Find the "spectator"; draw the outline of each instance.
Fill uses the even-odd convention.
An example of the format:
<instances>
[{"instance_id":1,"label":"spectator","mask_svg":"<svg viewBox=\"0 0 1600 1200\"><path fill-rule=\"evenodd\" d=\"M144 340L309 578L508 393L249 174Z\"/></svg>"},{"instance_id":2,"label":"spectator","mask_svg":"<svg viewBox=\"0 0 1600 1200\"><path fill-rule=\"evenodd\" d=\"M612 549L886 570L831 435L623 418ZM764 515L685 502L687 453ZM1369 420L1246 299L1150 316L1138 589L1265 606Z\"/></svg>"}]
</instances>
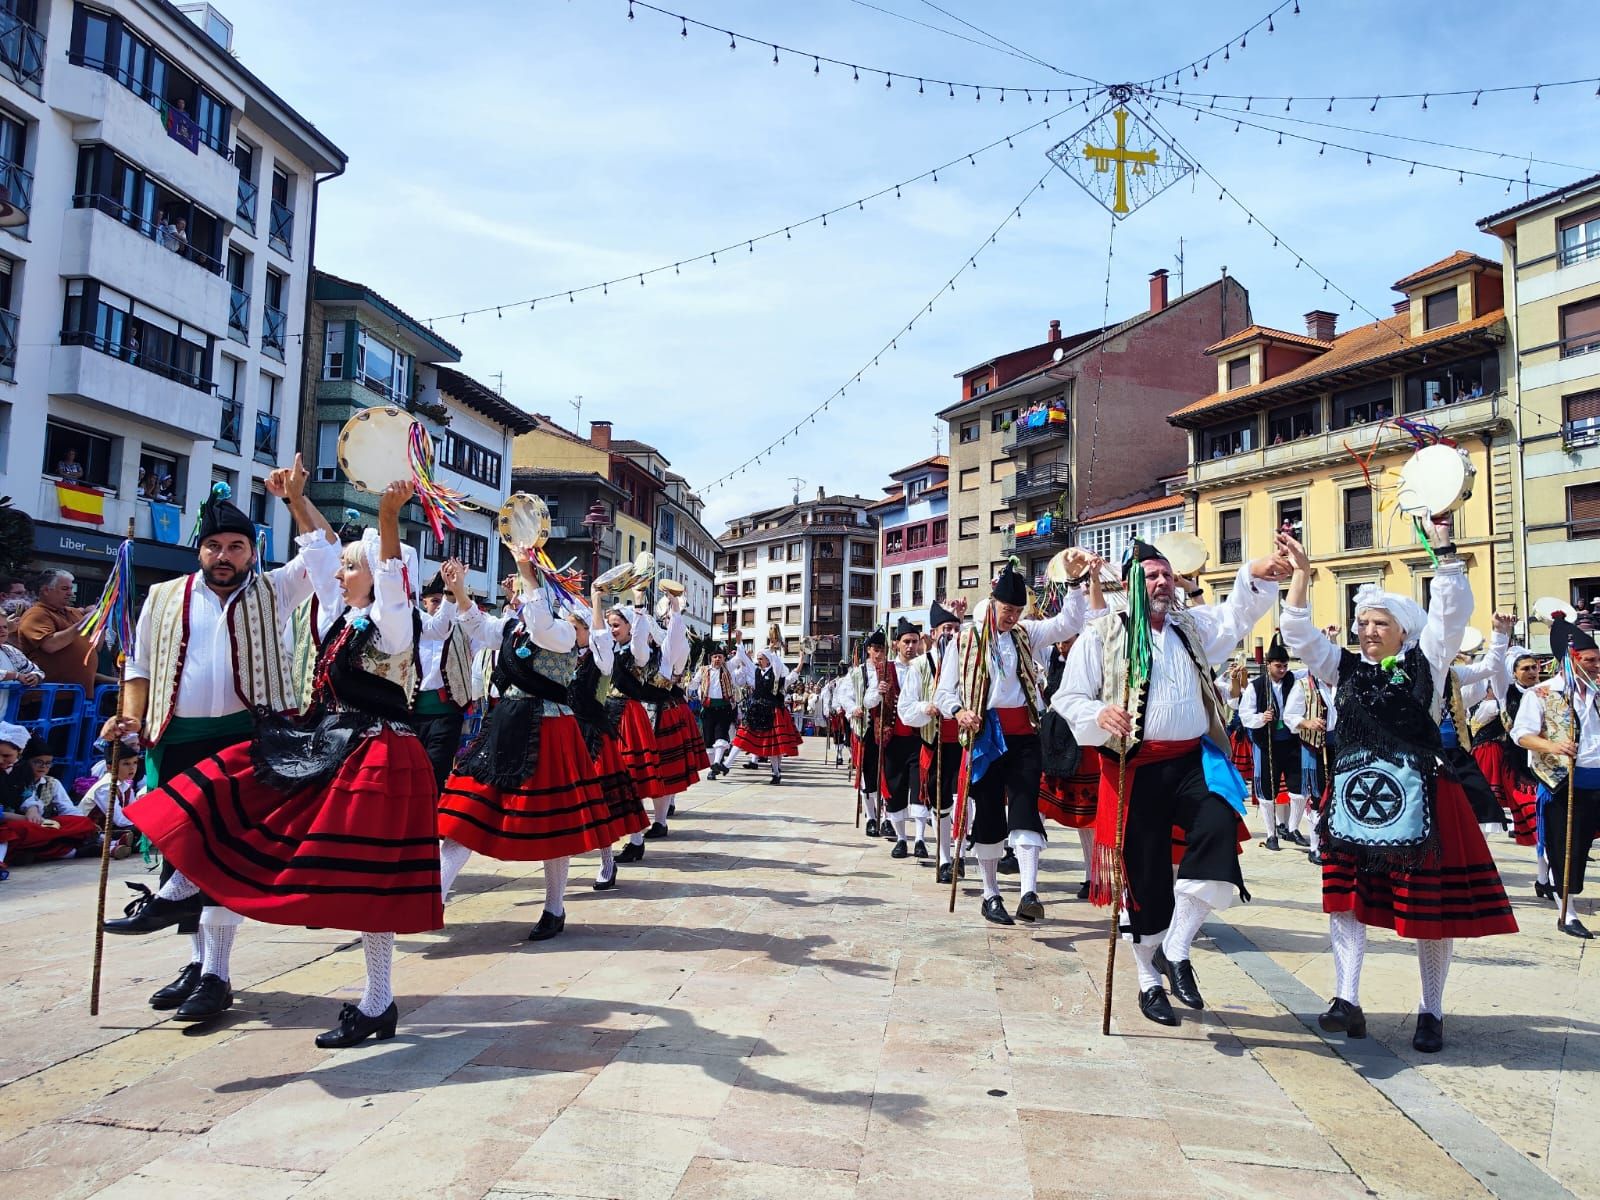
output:
<instances>
[{"instance_id":1,"label":"spectator","mask_svg":"<svg viewBox=\"0 0 1600 1200\"><path fill-rule=\"evenodd\" d=\"M31 686L42 681L44 677L42 670L33 663L22 650L10 643L15 623L4 607L0 607L0 683L19 683L25 686Z\"/></svg>"},{"instance_id":2,"label":"spectator","mask_svg":"<svg viewBox=\"0 0 1600 1200\"><path fill-rule=\"evenodd\" d=\"M1391 414L1388 404L1380 404L1375 408L1373 420L1384 420L1390 418Z\"/></svg>"},{"instance_id":3,"label":"spectator","mask_svg":"<svg viewBox=\"0 0 1600 1200\"><path fill-rule=\"evenodd\" d=\"M0 606L10 601L24 601L31 603L26 582L18 577L0 576Z\"/></svg>"},{"instance_id":4,"label":"spectator","mask_svg":"<svg viewBox=\"0 0 1600 1200\"><path fill-rule=\"evenodd\" d=\"M43 803L35 794L35 782L31 771L20 759L31 743L28 730L22 726L0 722L0 881L10 876L5 864L10 850L31 858L67 858L95 843L95 823L73 813L58 817L47 817L43 810Z\"/></svg>"},{"instance_id":5,"label":"spectator","mask_svg":"<svg viewBox=\"0 0 1600 1200\"><path fill-rule=\"evenodd\" d=\"M23 614L17 630L16 645L43 670L46 683L81 685L86 694L92 694L96 677L93 645L76 629L83 613L72 605L75 587L74 575L63 570L49 570L44 573L37 587L37 602Z\"/></svg>"},{"instance_id":6,"label":"spectator","mask_svg":"<svg viewBox=\"0 0 1600 1200\"><path fill-rule=\"evenodd\" d=\"M77 451L69 447L65 452L63 458L57 462L56 474L65 482L77 483L81 481L83 474L83 467L77 460Z\"/></svg>"},{"instance_id":7,"label":"spectator","mask_svg":"<svg viewBox=\"0 0 1600 1200\"><path fill-rule=\"evenodd\" d=\"M78 810L64 784L51 774L54 764L53 753L45 742L36 736L31 738L23 753L23 764L30 773L23 786L31 788L34 801L39 805L45 818L55 820L63 816L78 815Z\"/></svg>"},{"instance_id":8,"label":"spectator","mask_svg":"<svg viewBox=\"0 0 1600 1200\"><path fill-rule=\"evenodd\" d=\"M172 228L169 246L174 252L181 253L188 247L187 219L179 217Z\"/></svg>"},{"instance_id":9,"label":"spectator","mask_svg":"<svg viewBox=\"0 0 1600 1200\"><path fill-rule=\"evenodd\" d=\"M112 772L101 777L88 791L79 805L79 811L105 829L110 825L115 841L111 851L113 858L124 859L136 848L138 834L123 812L124 807L143 794L144 790L139 778L142 761L137 749L117 741L111 748Z\"/></svg>"}]
</instances>

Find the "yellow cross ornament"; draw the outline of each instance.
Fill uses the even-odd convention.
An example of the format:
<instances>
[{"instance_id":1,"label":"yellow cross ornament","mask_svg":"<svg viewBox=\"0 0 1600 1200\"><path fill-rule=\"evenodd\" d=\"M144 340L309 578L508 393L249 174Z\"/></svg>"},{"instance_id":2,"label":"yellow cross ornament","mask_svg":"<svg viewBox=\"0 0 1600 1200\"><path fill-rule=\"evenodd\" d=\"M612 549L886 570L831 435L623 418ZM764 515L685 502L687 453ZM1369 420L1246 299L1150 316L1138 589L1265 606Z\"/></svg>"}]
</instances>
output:
<instances>
[{"instance_id":1,"label":"yellow cross ornament","mask_svg":"<svg viewBox=\"0 0 1600 1200\"><path fill-rule=\"evenodd\" d=\"M1085 158L1093 162L1097 173L1105 173L1115 164L1116 173L1114 202L1111 211L1117 214L1130 213L1127 194L1127 168L1131 163L1133 175L1144 175L1146 166L1156 164L1159 156L1155 150L1133 151L1128 149L1126 139L1126 125L1129 114L1125 109L1117 108L1114 113L1116 124L1116 146L1109 148L1087 145L1084 149Z\"/></svg>"}]
</instances>

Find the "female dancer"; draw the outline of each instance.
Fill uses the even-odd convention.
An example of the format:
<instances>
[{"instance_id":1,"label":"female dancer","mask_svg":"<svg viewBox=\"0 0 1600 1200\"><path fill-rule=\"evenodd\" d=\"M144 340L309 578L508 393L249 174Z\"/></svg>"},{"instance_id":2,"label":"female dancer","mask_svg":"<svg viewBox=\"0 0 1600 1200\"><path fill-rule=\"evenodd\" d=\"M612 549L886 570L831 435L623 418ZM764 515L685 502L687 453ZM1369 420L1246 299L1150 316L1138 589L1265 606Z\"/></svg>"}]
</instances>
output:
<instances>
[{"instance_id":1,"label":"female dancer","mask_svg":"<svg viewBox=\"0 0 1600 1200\"><path fill-rule=\"evenodd\" d=\"M652 824L638 788L626 764L617 720L601 694L603 689L608 691L615 660L615 647L609 627L603 623L594 629L579 613L570 613L580 653L567 700L581 727L608 816L606 843L600 847L601 865L592 888L600 892L616 887L618 860L611 847L617 839L638 837ZM591 593L591 614L602 612L601 593ZM638 854L625 859L630 862L643 856L642 840L637 844Z\"/></svg>"},{"instance_id":2,"label":"female dancer","mask_svg":"<svg viewBox=\"0 0 1600 1200\"><path fill-rule=\"evenodd\" d=\"M744 722L740 725L734 740L734 747L758 758L770 760L770 784L776 785L782 782L781 758L798 756L799 738L784 702L783 680L787 671L780 654L771 647L761 650L753 663L741 645L735 658L739 671L747 678L753 678Z\"/></svg>"}]
</instances>

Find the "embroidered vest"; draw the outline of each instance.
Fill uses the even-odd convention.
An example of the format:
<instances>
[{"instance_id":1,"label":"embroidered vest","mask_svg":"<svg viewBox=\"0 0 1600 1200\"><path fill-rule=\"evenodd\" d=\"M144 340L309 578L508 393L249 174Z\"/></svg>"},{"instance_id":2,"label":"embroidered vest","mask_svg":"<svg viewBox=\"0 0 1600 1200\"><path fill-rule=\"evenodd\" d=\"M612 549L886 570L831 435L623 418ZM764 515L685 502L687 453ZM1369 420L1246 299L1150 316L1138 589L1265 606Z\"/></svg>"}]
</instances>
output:
<instances>
[{"instance_id":1,"label":"embroidered vest","mask_svg":"<svg viewBox=\"0 0 1600 1200\"><path fill-rule=\"evenodd\" d=\"M319 616L319 599L313 595L296 607L290 620L291 640L289 663L292 689L297 707L303 712L311 703L315 668L321 642L318 636Z\"/></svg>"},{"instance_id":2,"label":"embroidered vest","mask_svg":"<svg viewBox=\"0 0 1600 1200\"><path fill-rule=\"evenodd\" d=\"M1473 745L1472 733L1461 692L1461 686L1452 669L1446 673L1444 702L1453 722L1459 744L1462 749L1470 751Z\"/></svg>"},{"instance_id":3,"label":"embroidered vest","mask_svg":"<svg viewBox=\"0 0 1600 1200\"><path fill-rule=\"evenodd\" d=\"M1206 712L1208 726L1207 735L1218 748L1230 745L1219 699L1211 681L1210 668L1193 647L1200 645L1200 635L1190 616L1182 610L1175 610L1167 614L1167 622L1176 635L1197 677L1197 689ZM1102 699L1106 704L1122 706L1128 665L1127 626L1125 614L1112 613L1091 623L1098 630L1102 644ZM1127 703L1134 729L1126 743L1126 755L1132 757L1143 738L1144 707L1148 698L1149 684L1148 679L1139 692L1128 692ZM1109 742L1101 748L1103 753L1117 755L1115 744Z\"/></svg>"},{"instance_id":4,"label":"embroidered vest","mask_svg":"<svg viewBox=\"0 0 1600 1200\"><path fill-rule=\"evenodd\" d=\"M865 737L869 727L869 722L864 703L865 694L868 688L868 674L869 664L865 661L852 668L849 676L853 697L856 703L857 713L849 718L852 731L858 739Z\"/></svg>"},{"instance_id":5,"label":"embroidered vest","mask_svg":"<svg viewBox=\"0 0 1600 1200\"><path fill-rule=\"evenodd\" d=\"M1309 720L1326 719L1326 705L1321 691L1313 677L1308 672L1303 678L1302 684L1306 697L1305 719ZM1326 732L1320 730L1298 731L1302 742L1314 748L1320 748L1326 745Z\"/></svg>"},{"instance_id":6,"label":"embroidered vest","mask_svg":"<svg viewBox=\"0 0 1600 1200\"><path fill-rule=\"evenodd\" d=\"M975 625L962 630L957 636L956 649L959 659L958 689L964 707L981 713L987 708L990 691L989 673L997 663L997 657L991 652L989 662L977 671L978 630ZM996 633L997 638L1011 638L1015 650L1017 674L1033 728L1037 730L1044 703L1038 670L1026 632L1019 624L1005 633ZM967 695L966 681L973 678L982 678L978 696Z\"/></svg>"},{"instance_id":7,"label":"embroidered vest","mask_svg":"<svg viewBox=\"0 0 1600 1200\"><path fill-rule=\"evenodd\" d=\"M235 694L246 708L267 708L274 712L288 712L298 705L285 659L276 591L267 576L259 574L241 588L224 610L230 640ZM191 590L204 585L195 574L157 584L151 589L146 601L151 608L151 644L147 653L151 679L146 726L152 741L159 741L173 716L187 647Z\"/></svg>"},{"instance_id":8,"label":"embroidered vest","mask_svg":"<svg viewBox=\"0 0 1600 1200\"><path fill-rule=\"evenodd\" d=\"M1277 689L1272 688L1270 677L1263 673L1252 681L1258 712L1270 712L1271 717L1267 724L1249 731L1253 742L1264 747L1267 740L1277 740L1277 733L1283 722L1283 714L1289 694L1294 684L1294 677L1287 673Z\"/></svg>"},{"instance_id":9,"label":"embroidered vest","mask_svg":"<svg viewBox=\"0 0 1600 1200\"><path fill-rule=\"evenodd\" d=\"M1548 682L1533 689L1541 702L1543 719L1540 736L1552 741L1577 741L1580 733L1580 723L1564 688L1556 689ZM1529 765L1535 776L1554 792L1565 786L1570 765L1565 758L1530 749L1527 753Z\"/></svg>"},{"instance_id":10,"label":"embroidered vest","mask_svg":"<svg viewBox=\"0 0 1600 1200\"><path fill-rule=\"evenodd\" d=\"M720 701L732 704L737 699L731 673L726 666L715 668L708 665L700 668L697 684L697 688L702 703L710 703L714 699L710 694L711 681L714 677L719 681Z\"/></svg>"},{"instance_id":11,"label":"embroidered vest","mask_svg":"<svg viewBox=\"0 0 1600 1200\"><path fill-rule=\"evenodd\" d=\"M470 639L460 623L453 623L441 646L440 671L446 693L450 701L461 708L467 707L473 699L472 690L472 675L473 657Z\"/></svg>"}]
</instances>

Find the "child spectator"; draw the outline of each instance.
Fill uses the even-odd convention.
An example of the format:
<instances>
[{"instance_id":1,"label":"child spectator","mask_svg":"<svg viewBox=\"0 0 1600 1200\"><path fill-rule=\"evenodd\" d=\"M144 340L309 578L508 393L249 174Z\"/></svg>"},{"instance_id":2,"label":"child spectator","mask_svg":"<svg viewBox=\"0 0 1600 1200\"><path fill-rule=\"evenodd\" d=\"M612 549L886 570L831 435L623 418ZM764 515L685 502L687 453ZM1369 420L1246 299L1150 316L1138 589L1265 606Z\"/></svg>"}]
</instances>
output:
<instances>
[{"instance_id":1,"label":"child spectator","mask_svg":"<svg viewBox=\"0 0 1600 1200\"><path fill-rule=\"evenodd\" d=\"M93 820L115 840L110 853L117 859L124 859L132 853L136 845L138 834L123 812L125 806L144 793L144 789L138 782L142 760L137 750L118 741L111 746L112 772L101 776L80 801L79 812Z\"/></svg>"},{"instance_id":2,"label":"child spectator","mask_svg":"<svg viewBox=\"0 0 1600 1200\"><path fill-rule=\"evenodd\" d=\"M5 864L11 852L33 859L57 859L71 857L97 843L95 823L73 812L57 817L46 817L44 810L46 799L54 799L54 789L44 789L47 797L41 800L32 769L21 759L31 743L28 731L24 726L0 723L0 881L10 876Z\"/></svg>"}]
</instances>

